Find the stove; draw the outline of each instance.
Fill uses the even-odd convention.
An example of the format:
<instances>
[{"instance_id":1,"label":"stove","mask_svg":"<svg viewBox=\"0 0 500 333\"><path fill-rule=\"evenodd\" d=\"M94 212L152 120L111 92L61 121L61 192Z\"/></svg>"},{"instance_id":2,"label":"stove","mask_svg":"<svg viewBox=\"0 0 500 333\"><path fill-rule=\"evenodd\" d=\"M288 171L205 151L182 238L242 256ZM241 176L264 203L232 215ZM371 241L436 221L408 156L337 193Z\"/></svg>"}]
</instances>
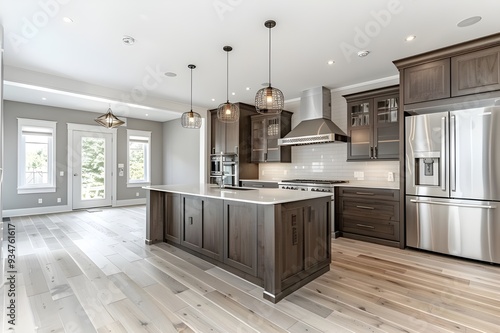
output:
<instances>
[{"instance_id":1,"label":"stove","mask_svg":"<svg viewBox=\"0 0 500 333\"><path fill-rule=\"evenodd\" d=\"M301 179L291 179L289 180L283 180L278 183L280 189L295 190L307 191L328 192L333 192L333 189L336 184L345 183L349 181L341 180L323 180Z\"/></svg>"}]
</instances>

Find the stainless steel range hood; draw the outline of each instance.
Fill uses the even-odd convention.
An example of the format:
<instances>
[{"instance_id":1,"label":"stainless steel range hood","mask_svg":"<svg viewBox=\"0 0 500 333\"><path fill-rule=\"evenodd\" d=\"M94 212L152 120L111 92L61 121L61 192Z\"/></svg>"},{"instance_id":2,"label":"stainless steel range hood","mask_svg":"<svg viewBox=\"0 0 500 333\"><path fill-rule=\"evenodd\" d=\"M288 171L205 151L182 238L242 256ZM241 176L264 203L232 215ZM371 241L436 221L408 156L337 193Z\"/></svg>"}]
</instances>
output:
<instances>
[{"instance_id":1,"label":"stainless steel range hood","mask_svg":"<svg viewBox=\"0 0 500 333\"><path fill-rule=\"evenodd\" d=\"M347 135L335 124L331 120L331 95L330 90L324 87L317 87L304 91L301 96L299 115L301 122L294 128L283 138L278 140L278 144L282 146L287 145L300 145L339 142L347 142Z\"/></svg>"}]
</instances>

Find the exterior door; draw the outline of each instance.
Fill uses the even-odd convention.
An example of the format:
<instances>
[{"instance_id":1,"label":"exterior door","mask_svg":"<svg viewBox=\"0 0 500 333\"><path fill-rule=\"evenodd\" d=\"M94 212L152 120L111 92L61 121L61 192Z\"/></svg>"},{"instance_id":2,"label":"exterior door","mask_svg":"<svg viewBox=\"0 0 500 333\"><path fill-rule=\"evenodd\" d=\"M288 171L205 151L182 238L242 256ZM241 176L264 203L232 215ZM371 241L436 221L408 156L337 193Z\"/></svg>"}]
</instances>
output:
<instances>
[{"instance_id":1,"label":"exterior door","mask_svg":"<svg viewBox=\"0 0 500 333\"><path fill-rule=\"evenodd\" d=\"M73 209L89 208L94 207L110 206L112 202L112 134L88 131L79 131L73 131L73 166L72 170L73 178Z\"/></svg>"}]
</instances>

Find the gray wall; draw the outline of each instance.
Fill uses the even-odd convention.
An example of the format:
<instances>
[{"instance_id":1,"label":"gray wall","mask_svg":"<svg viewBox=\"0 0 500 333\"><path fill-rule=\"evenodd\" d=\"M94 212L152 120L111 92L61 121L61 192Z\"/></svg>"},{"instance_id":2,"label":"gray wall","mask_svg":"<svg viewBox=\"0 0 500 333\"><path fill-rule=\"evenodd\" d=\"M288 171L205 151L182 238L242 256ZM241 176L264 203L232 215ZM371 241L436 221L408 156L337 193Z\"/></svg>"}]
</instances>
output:
<instances>
[{"instance_id":1,"label":"gray wall","mask_svg":"<svg viewBox=\"0 0 500 333\"><path fill-rule=\"evenodd\" d=\"M163 179L166 184L195 183L200 183L200 144L202 141L200 130L190 129L186 129L181 126L180 118L163 123L163 156L164 174Z\"/></svg>"},{"instance_id":2,"label":"gray wall","mask_svg":"<svg viewBox=\"0 0 500 333\"><path fill-rule=\"evenodd\" d=\"M30 208L49 206L68 205L67 187L68 183L67 154L68 136L67 123L72 123L92 125L96 125L93 119L99 115L95 113L31 104L8 101L4 101L4 136L5 140L4 153L4 180L2 188L3 210ZM57 121L56 144L56 184L57 188L55 193L17 194L17 156L18 150L17 141L18 137L17 128L17 118L24 118ZM117 162L126 164L126 151L127 147L126 136L126 129L152 131L151 145L152 149L152 184L161 184L163 180L162 168L163 156L162 142L163 138L163 123L127 118L127 127L118 127ZM117 200L145 198L145 191L140 188L126 188L126 169L125 167L125 175L117 178ZM43 203L38 205L38 198L43 198ZM64 176L59 176L59 171L64 171ZM61 203L57 203L57 198L61 198ZM135 196L138 191L140 196Z\"/></svg>"}]
</instances>

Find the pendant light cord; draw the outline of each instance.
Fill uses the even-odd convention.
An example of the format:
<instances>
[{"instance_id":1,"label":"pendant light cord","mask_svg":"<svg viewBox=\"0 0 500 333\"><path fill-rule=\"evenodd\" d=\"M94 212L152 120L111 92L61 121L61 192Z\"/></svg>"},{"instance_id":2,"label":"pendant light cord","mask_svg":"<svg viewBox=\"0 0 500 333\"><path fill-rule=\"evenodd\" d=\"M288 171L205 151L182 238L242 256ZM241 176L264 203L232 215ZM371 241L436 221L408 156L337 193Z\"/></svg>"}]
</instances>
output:
<instances>
[{"instance_id":1,"label":"pendant light cord","mask_svg":"<svg viewBox=\"0 0 500 333\"><path fill-rule=\"evenodd\" d=\"M229 51L226 51L227 56L226 67L226 91L227 103L229 103L229 97L228 99L229 91L228 87L229 85L228 83L229 79L229 73L228 75L229 70L229 66L228 62L229 56Z\"/></svg>"},{"instance_id":2,"label":"pendant light cord","mask_svg":"<svg viewBox=\"0 0 500 333\"><path fill-rule=\"evenodd\" d=\"M192 113L192 97L193 93L192 95L193 89L193 79L192 81L193 73L193 68L189 68L191 69L191 87L190 102L191 107L190 109Z\"/></svg>"},{"instance_id":3,"label":"pendant light cord","mask_svg":"<svg viewBox=\"0 0 500 333\"><path fill-rule=\"evenodd\" d=\"M269 87L271 87L271 31L272 27L270 27L269 30Z\"/></svg>"}]
</instances>

